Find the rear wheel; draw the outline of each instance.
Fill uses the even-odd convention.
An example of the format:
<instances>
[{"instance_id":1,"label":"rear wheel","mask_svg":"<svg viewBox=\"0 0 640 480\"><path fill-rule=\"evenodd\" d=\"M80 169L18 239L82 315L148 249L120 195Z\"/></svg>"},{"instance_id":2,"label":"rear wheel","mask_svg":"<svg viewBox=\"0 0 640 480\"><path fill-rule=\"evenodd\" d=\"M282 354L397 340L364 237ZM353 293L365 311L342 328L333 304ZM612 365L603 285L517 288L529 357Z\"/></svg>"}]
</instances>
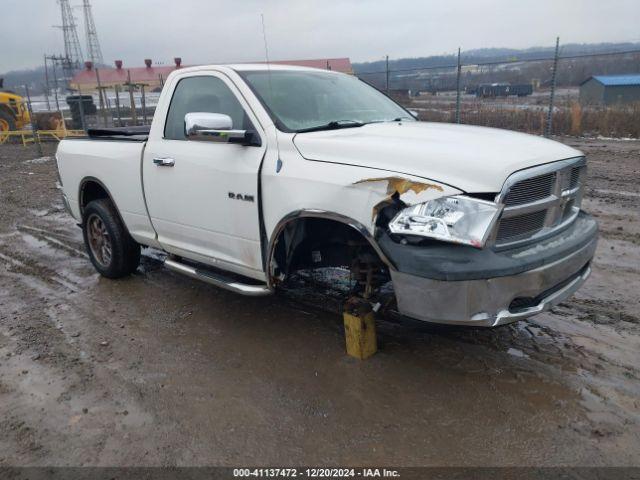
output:
<instances>
[{"instance_id":1,"label":"rear wheel","mask_svg":"<svg viewBox=\"0 0 640 480\"><path fill-rule=\"evenodd\" d=\"M120 278L130 274L136 270L140 261L140 247L130 235L118 215L112 202L107 199L99 199L89 203L84 210L83 235L86 248L92 263L99 273L108 278Z\"/></svg>"}]
</instances>

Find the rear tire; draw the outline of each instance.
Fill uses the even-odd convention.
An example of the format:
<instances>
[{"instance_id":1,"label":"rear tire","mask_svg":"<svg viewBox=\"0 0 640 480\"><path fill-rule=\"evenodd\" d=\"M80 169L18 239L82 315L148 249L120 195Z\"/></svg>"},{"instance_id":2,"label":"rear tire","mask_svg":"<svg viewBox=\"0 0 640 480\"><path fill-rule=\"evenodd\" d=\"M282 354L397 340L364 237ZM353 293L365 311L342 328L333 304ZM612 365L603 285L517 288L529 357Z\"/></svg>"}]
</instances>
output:
<instances>
[{"instance_id":1,"label":"rear tire","mask_svg":"<svg viewBox=\"0 0 640 480\"><path fill-rule=\"evenodd\" d=\"M84 210L82 229L85 245L91 261L95 268L102 276L113 279L124 277L134 272L140 263L140 246L130 235L120 218L112 202L107 199L99 199L90 202Z\"/></svg>"},{"instance_id":2,"label":"rear tire","mask_svg":"<svg viewBox=\"0 0 640 480\"><path fill-rule=\"evenodd\" d=\"M0 134L7 132L16 130L16 126L14 118L8 113L4 109L0 109Z\"/></svg>"}]
</instances>

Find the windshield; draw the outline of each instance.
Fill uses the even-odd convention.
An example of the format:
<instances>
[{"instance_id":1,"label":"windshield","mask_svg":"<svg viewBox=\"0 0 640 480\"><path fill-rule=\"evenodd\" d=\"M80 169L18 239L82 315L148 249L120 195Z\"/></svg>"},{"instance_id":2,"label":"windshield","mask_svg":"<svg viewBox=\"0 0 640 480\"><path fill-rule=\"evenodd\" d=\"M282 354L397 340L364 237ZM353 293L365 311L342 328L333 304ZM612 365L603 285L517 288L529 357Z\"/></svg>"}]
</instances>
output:
<instances>
[{"instance_id":1,"label":"windshield","mask_svg":"<svg viewBox=\"0 0 640 480\"><path fill-rule=\"evenodd\" d=\"M402 119L413 120L409 113L393 101L372 87L352 76L320 71L263 71L254 71L238 72L249 85L270 114L279 129L290 132L296 132L325 129L357 127L367 123L398 120Z\"/></svg>"}]
</instances>

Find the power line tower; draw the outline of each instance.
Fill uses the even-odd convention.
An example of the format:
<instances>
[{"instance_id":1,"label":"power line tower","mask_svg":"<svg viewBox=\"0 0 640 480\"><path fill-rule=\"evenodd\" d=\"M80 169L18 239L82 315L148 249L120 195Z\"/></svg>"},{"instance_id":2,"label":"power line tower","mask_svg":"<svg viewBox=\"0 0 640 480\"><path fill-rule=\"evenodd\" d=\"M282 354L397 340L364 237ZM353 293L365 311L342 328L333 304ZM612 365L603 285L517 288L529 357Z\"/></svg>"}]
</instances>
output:
<instances>
[{"instance_id":1,"label":"power line tower","mask_svg":"<svg viewBox=\"0 0 640 480\"><path fill-rule=\"evenodd\" d=\"M62 26L58 27L63 30L64 43L65 61L63 66L66 76L70 78L73 74L73 70L80 68L83 60L83 57L74 17L68 0L58 0L61 10Z\"/></svg>"},{"instance_id":2,"label":"power line tower","mask_svg":"<svg viewBox=\"0 0 640 480\"><path fill-rule=\"evenodd\" d=\"M87 47L87 53L89 60L93 62L94 65L103 64L103 58L92 13L90 2L90 0L83 0L84 19Z\"/></svg>"}]
</instances>

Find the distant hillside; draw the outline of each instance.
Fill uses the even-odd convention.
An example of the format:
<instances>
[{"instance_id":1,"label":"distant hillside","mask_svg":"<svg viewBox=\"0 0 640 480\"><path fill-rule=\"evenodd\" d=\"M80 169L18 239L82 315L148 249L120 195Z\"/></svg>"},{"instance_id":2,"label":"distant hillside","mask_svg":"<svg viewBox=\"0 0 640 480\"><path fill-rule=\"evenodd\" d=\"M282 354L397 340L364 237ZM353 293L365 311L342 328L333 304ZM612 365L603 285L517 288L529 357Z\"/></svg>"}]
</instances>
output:
<instances>
[{"instance_id":1,"label":"distant hillside","mask_svg":"<svg viewBox=\"0 0 640 480\"><path fill-rule=\"evenodd\" d=\"M4 78L4 88L18 91L23 94L23 90L21 87L26 84L33 90L40 92L42 89L41 83L44 83L44 67L41 67L29 70L12 71L0 75L1 78Z\"/></svg>"},{"instance_id":2,"label":"distant hillside","mask_svg":"<svg viewBox=\"0 0 640 480\"><path fill-rule=\"evenodd\" d=\"M527 83L543 88L548 86L551 78L551 61L533 61L553 58L555 47L534 47L526 49L488 48L465 51L461 53L461 63L468 67L463 69L462 88L479 84L504 82L514 84ZM557 85L562 86L576 86L592 75L640 72L640 53L621 55L605 55L581 58L582 55L601 54L616 52L640 51L640 43L604 43L600 44L571 44L561 45L560 56L578 58L565 58L560 63L557 75ZM455 89L457 54L389 60L390 80L390 89L407 89L413 91L437 91ZM368 82L380 88L386 87L385 61L353 63L354 72Z\"/></svg>"},{"instance_id":3,"label":"distant hillside","mask_svg":"<svg viewBox=\"0 0 640 480\"><path fill-rule=\"evenodd\" d=\"M475 49L463 51L461 56L463 64L472 64L480 62L486 62L541 59L553 56L555 47L533 47L525 49L491 48ZM640 50L640 43L625 42L627 43L574 44L561 45L561 55L564 56L603 53L632 50ZM414 58L389 59L389 70L400 70L455 65L457 61L456 54ZM375 61L376 62L353 63L353 67L356 74L360 73L385 71L385 60Z\"/></svg>"}]
</instances>

